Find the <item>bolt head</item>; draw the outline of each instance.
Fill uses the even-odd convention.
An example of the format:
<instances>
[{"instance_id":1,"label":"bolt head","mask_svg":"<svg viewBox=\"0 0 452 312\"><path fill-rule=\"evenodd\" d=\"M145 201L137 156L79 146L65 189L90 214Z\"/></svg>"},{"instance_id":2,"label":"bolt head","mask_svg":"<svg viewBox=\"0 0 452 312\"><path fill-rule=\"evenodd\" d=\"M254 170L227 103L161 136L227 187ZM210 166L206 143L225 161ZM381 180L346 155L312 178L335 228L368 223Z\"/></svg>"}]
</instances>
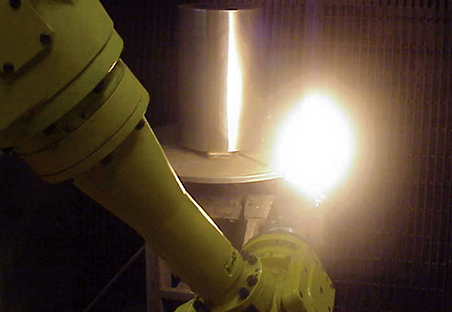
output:
<instances>
[{"instance_id":1,"label":"bolt head","mask_svg":"<svg viewBox=\"0 0 452 312\"><path fill-rule=\"evenodd\" d=\"M250 254L248 258L248 262L250 265L254 265L257 261L258 260L257 257L251 254L251 256Z\"/></svg>"},{"instance_id":2,"label":"bolt head","mask_svg":"<svg viewBox=\"0 0 452 312\"><path fill-rule=\"evenodd\" d=\"M10 62L7 62L3 64L3 72L6 74L10 74L14 72L15 68L14 64Z\"/></svg>"},{"instance_id":3,"label":"bolt head","mask_svg":"<svg viewBox=\"0 0 452 312\"><path fill-rule=\"evenodd\" d=\"M238 294L239 295L241 299L246 299L250 294L250 290L248 288L244 287L243 287L239 289Z\"/></svg>"},{"instance_id":4,"label":"bolt head","mask_svg":"<svg viewBox=\"0 0 452 312\"><path fill-rule=\"evenodd\" d=\"M141 130L145 125L145 122L142 118L138 123L136 127L137 130Z\"/></svg>"},{"instance_id":5,"label":"bolt head","mask_svg":"<svg viewBox=\"0 0 452 312\"><path fill-rule=\"evenodd\" d=\"M49 45L52 40L52 36L48 33L42 33L40 36L40 41L41 43L47 45L48 43Z\"/></svg>"},{"instance_id":6,"label":"bolt head","mask_svg":"<svg viewBox=\"0 0 452 312\"><path fill-rule=\"evenodd\" d=\"M242 255L243 259L247 260L249 256L249 253L247 251L243 250L239 253Z\"/></svg>"},{"instance_id":7,"label":"bolt head","mask_svg":"<svg viewBox=\"0 0 452 312\"><path fill-rule=\"evenodd\" d=\"M19 9L21 6L21 0L10 0L10 6L14 9Z\"/></svg>"},{"instance_id":8,"label":"bolt head","mask_svg":"<svg viewBox=\"0 0 452 312\"><path fill-rule=\"evenodd\" d=\"M258 277L255 275L249 275L247 278L247 284L251 287L255 286L258 282Z\"/></svg>"}]
</instances>

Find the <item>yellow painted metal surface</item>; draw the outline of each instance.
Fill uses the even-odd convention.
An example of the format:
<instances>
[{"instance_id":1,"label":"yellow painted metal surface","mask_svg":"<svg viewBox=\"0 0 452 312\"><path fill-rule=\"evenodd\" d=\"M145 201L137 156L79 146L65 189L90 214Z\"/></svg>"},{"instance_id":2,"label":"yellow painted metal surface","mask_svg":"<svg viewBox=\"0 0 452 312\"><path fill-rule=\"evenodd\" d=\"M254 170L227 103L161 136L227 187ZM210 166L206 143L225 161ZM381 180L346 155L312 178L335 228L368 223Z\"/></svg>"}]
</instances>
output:
<instances>
[{"instance_id":1,"label":"yellow painted metal surface","mask_svg":"<svg viewBox=\"0 0 452 312\"><path fill-rule=\"evenodd\" d=\"M141 130L135 130L111 155L111 162L107 164L98 164L91 170L74 178L74 182L76 186L134 228L148 241L151 246L169 265L197 294L210 301L219 301L235 285L242 272L243 260L206 214L191 198L185 191L169 165L165 155L147 123Z\"/></svg>"},{"instance_id":2,"label":"yellow painted metal surface","mask_svg":"<svg viewBox=\"0 0 452 312\"><path fill-rule=\"evenodd\" d=\"M274 299L275 303L273 307L272 311L279 311L283 310L289 312L332 312L334 305L335 290L331 280L320 264L319 258L311 247L302 239L292 234L281 232L270 233L251 240L243 249L256 255L262 261L264 270L269 270L272 274L277 286Z\"/></svg>"},{"instance_id":3,"label":"yellow painted metal surface","mask_svg":"<svg viewBox=\"0 0 452 312\"><path fill-rule=\"evenodd\" d=\"M27 155L20 155L34 170L38 175L51 178L53 176L61 173L75 166L103 147L127 122L137 109L141 106L138 115L143 115L148 102L148 97L147 93L130 71L120 60L112 73L112 79L108 86L106 86L105 94L101 94L95 97L92 101L105 101L103 105L85 122L75 130L53 145L38 152ZM107 152L111 152L116 146L111 146ZM132 126L136 126L137 120Z\"/></svg>"},{"instance_id":4,"label":"yellow painted metal surface","mask_svg":"<svg viewBox=\"0 0 452 312\"><path fill-rule=\"evenodd\" d=\"M5 74L13 74L19 71L29 62L39 54L47 49L52 42L46 43L41 42L41 34L53 35L51 29L32 6L28 0L22 0L19 8L14 8L10 5L10 1L0 1L0 33L1 31L0 42L0 73ZM12 64L15 67L11 73L5 73L4 64L8 63Z\"/></svg>"},{"instance_id":5,"label":"yellow painted metal surface","mask_svg":"<svg viewBox=\"0 0 452 312\"><path fill-rule=\"evenodd\" d=\"M27 116L26 120L20 119L11 126L0 133L0 146L14 146L16 151L23 154L28 154L37 150L31 142L47 127L60 118L67 116L93 89L106 75L119 58L123 46L123 42L118 33L114 32L103 48L89 66L80 73L62 92L58 92L51 100L43 105L37 105L33 110L33 114Z\"/></svg>"},{"instance_id":6,"label":"yellow painted metal surface","mask_svg":"<svg viewBox=\"0 0 452 312\"><path fill-rule=\"evenodd\" d=\"M52 99L52 102L38 108L33 115L29 116L25 122L18 122L12 127L0 134L0 142L7 146L14 146L14 150L19 154L24 155L28 155L44 149L55 143L55 140L59 140L76 128L89 117L97 109L106 101L106 92L110 87L106 88L102 93L97 95L100 99L94 104L93 86L97 85L101 81L105 82L106 77L111 76L112 69L112 64L116 64L119 56L119 52L122 47L122 41L118 34L115 32L104 48L88 68L81 73L67 88ZM51 124L55 129L64 127L65 131L55 131L50 135L47 134L48 131L43 131L43 125ZM68 102L72 109L64 115L62 115L68 107ZM110 70L107 76L104 75ZM77 103L75 106L71 103Z\"/></svg>"},{"instance_id":7,"label":"yellow painted metal surface","mask_svg":"<svg viewBox=\"0 0 452 312\"><path fill-rule=\"evenodd\" d=\"M0 75L0 133L18 119L22 118L31 113L37 108L43 105L71 83L73 79L83 71L103 48L113 33L113 23L99 2L90 0L60 1L35 0L30 2L34 9L45 22L53 31L51 52L40 58L23 74L11 77ZM0 38L4 38L10 30L3 26L0 30ZM1 7L4 9L2 14L17 14L6 7ZM2 45L2 49L10 49L15 52L15 45ZM63 114L73 108L68 105ZM1 1L7 5L10 1ZM43 125L44 129L49 125Z\"/></svg>"},{"instance_id":8,"label":"yellow painted metal surface","mask_svg":"<svg viewBox=\"0 0 452 312\"><path fill-rule=\"evenodd\" d=\"M238 285L245 286L249 291L249 296L241 299L237 292L230 292L221 304L207 305L199 310L199 300L195 299L179 307L176 312L209 311L213 312L250 311L257 312L332 312L334 305L335 289L329 277L322 267L316 254L306 242L298 236L284 232L275 232L254 238L243 248L242 253L245 258L256 257L258 271L244 269L244 276L249 276L250 272L256 274L255 284L247 284L240 281Z\"/></svg>"}]
</instances>

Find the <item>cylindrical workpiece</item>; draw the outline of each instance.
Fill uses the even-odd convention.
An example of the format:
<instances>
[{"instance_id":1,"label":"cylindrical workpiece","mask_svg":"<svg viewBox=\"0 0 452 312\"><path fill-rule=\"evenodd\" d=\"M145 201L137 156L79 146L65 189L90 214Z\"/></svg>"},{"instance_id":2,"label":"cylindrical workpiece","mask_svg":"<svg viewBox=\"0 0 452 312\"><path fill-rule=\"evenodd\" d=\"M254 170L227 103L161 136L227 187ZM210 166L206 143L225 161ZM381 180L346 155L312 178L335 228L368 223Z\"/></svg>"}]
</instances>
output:
<instances>
[{"instance_id":1,"label":"cylindrical workpiece","mask_svg":"<svg viewBox=\"0 0 452 312\"><path fill-rule=\"evenodd\" d=\"M251 149L259 143L261 136L261 128L266 111L264 106L262 60L265 51L261 8L252 6L222 7L210 5L184 5L179 7L180 18L178 33L179 47L178 51L179 69L179 143L186 148L211 154L236 152L237 151Z\"/></svg>"}]
</instances>

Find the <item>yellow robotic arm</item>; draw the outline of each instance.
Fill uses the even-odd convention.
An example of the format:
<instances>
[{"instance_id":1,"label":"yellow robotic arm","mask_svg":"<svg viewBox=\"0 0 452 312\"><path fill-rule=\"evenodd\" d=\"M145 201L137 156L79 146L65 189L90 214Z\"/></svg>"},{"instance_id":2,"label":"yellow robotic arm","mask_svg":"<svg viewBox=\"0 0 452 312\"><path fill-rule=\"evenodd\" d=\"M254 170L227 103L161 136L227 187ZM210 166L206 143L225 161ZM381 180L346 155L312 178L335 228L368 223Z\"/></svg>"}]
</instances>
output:
<instances>
[{"instance_id":1,"label":"yellow robotic arm","mask_svg":"<svg viewBox=\"0 0 452 312\"><path fill-rule=\"evenodd\" d=\"M186 192L168 163L158 142L144 117L149 98L146 91L119 57L123 46L122 40L113 28L113 23L98 1L84 0L0 0L0 147L4 153L13 153L22 158L44 180L53 183L71 179L76 186L138 231L170 266L197 293L197 298L180 307L178 311L332 311L334 292L331 281L322 268L315 254L303 240L289 233L277 232L254 238L240 253L232 246L202 209Z\"/></svg>"}]
</instances>

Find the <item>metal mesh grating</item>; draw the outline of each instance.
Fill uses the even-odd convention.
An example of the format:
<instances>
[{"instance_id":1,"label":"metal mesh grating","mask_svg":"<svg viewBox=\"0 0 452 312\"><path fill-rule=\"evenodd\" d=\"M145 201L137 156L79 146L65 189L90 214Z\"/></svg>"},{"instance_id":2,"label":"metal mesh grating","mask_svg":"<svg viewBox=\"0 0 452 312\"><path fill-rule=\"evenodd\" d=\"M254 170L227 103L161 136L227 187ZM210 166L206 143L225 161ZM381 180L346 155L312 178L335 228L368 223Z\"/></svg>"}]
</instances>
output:
<instances>
[{"instance_id":1,"label":"metal mesh grating","mask_svg":"<svg viewBox=\"0 0 452 312\"><path fill-rule=\"evenodd\" d=\"M289 94L295 85L302 86L314 73L324 79L335 75L348 90L359 90L361 97L366 96L367 126L377 129L372 177L366 187L356 188L365 193L359 196L353 190L345 191L348 197L355 198L353 204L344 199L341 213L336 213L329 230L330 238L322 251L324 260L338 287L337 311L447 311L449 307L450 288L451 208L450 104L451 76L451 11L446 2L356 1L268 1L267 24L270 30L270 48L275 80L272 84L276 90L286 90Z\"/></svg>"}]
</instances>

